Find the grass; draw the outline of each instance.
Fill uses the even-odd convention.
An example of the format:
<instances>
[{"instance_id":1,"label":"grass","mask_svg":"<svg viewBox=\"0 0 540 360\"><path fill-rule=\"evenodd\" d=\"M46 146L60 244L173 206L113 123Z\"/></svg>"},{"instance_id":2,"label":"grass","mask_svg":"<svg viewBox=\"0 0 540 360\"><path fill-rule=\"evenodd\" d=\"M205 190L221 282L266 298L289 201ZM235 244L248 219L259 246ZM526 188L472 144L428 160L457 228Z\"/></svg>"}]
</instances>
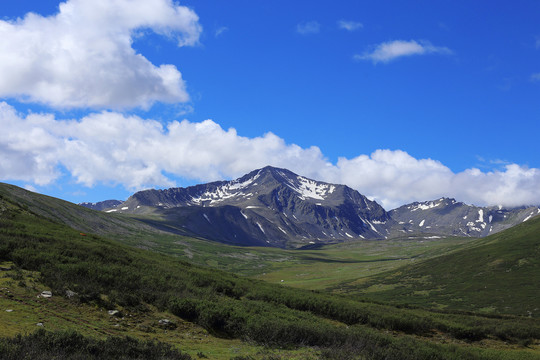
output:
<instances>
[{"instance_id":1,"label":"grass","mask_svg":"<svg viewBox=\"0 0 540 360\"><path fill-rule=\"evenodd\" d=\"M138 246L180 258L192 263L210 267L274 283L279 283L284 280L285 285L312 290L325 290L339 283L364 278L408 264L452 251L471 242L471 238L461 238L453 237L443 238L415 237L384 240L358 241L324 246L315 250L287 250L276 248L231 246L185 236L166 234L148 234L138 237Z\"/></svg>"},{"instance_id":2,"label":"grass","mask_svg":"<svg viewBox=\"0 0 540 360\"><path fill-rule=\"evenodd\" d=\"M60 294L53 294L52 298L38 298L41 291L51 289L40 282L40 272L15 269L12 262L2 262L0 268L10 268L10 270L0 272L0 338L13 337L19 334L30 334L41 329L54 332L63 331L75 331L84 336L104 340L110 337L121 337L128 336L141 340L156 340L171 345L196 359L202 354L211 359L230 359L236 356L251 356L259 359L270 353L278 354L285 359L304 359L316 353L313 349L289 350L271 350L264 347L239 340L216 337L199 325L184 320L168 312L159 311L155 306L148 306L145 312L135 311L118 306L114 307L122 312L122 317L111 316L105 308L68 299ZM161 319L167 319L175 324L174 329L168 329L158 324Z\"/></svg>"},{"instance_id":3,"label":"grass","mask_svg":"<svg viewBox=\"0 0 540 360\"><path fill-rule=\"evenodd\" d=\"M474 311L486 313L499 313L512 314L530 317L540 317L540 286L540 217L536 217L524 223L497 234L471 242L466 248L423 261L409 266L375 275L369 279L355 280L340 284L339 288L349 292L381 301L412 304L419 306Z\"/></svg>"},{"instance_id":4,"label":"grass","mask_svg":"<svg viewBox=\"0 0 540 360\"><path fill-rule=\"evenodd\" d=\"M123 245L118 241L91 234L83 234L60 223L51 221L4 195L0 199L0 267L11 269L0 272L2 278L0 307L0 337L34 331L40 322L49 330L75 330L90 338L110 338L126 334L139 339L153 339L171 343L195 357L224 358L238 357L298 359L307 358L339 359L352 358L387 359L534 359L540 356L540 324L537 319L518 316L486 315L457 311L439 311L402 307L362 300L355 297L289 287L237 276L218 270L200 267L176 257ZM340 275L339 267L355 266L361 260L364 264L408 262L414 257L418 273L405 273L405 268L392 268L391 276L415 275L416 284L430 284L432 280L420 264L435 264L442 258L460 253L459 246L466 246L471 255L498 242L491 238L479 243L445 242L422 243L411 239L394 240L385 247L378 243L345 244L335 245L323 250L286 252L265 248L267 259L282 259L275 269L287 272L287 262L296 262L299 267L320 266L320 272L330 269L328 279L348 279L338 290L357 291L356 274ZM499 246L514 257L496 259L494 267L514 259L516 265L534 274L534 254L528 245L512 253L507 245L535 244L537 229L533 220L524 227L507 233ZM205 260L237 267L238 259L251 262L243 270L251 273L259 255L258 250L242 248L243 253L235 254L234 248L228 248L229 257L213 254ZM190 241L192 259L203 247L210 247L209 243ZM158 324L163 317L176 323L176 329L163 329ZM414 288L419 297L438 289L427 286ZM51 299L38 298L37 293L51 289L54 295ZM106 310L119 309L123 317L111 317ZM396 282L388 281L386 291L397 289ZM77 292L76 296L69 299L64 296L67 290ZM313 282L326 287L324 275ZM154 241L155 246L165 246L164 242ZM367 281L362 284L368 288L374 285ZM385 293L372 288L374 294ZM225 246L218 247L217 251L225 251ZM184 243L187 238L176 238Z\"/></svg>"}]
</instances>

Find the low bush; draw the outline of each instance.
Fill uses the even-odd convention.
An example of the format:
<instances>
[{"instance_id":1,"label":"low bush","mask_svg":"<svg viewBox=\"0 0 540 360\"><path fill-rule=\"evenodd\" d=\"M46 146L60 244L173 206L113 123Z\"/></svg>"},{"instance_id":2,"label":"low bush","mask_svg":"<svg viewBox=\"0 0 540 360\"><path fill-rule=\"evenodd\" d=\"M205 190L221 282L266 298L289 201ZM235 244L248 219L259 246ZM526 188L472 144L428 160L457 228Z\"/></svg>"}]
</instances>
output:
<instances>
[{"instance_id":1,"label":"low bush","mask_svg":"<svg viewBox=\"0 0 540 360\"><path fill-rule=\"evenodd\" d=\"M14 338L6 338L0 339L0 356L3 360L68 359L127 359L156 360L160 359L181 360L191 360L190 356L179 351L164 343L152 341L141 341L128 337L121 338L117 337L111 337L105 340L101 340L85 337L75 332L49 332L41 329L32 334L24 336L20 335Z\"/></svg>"}]
</instances>

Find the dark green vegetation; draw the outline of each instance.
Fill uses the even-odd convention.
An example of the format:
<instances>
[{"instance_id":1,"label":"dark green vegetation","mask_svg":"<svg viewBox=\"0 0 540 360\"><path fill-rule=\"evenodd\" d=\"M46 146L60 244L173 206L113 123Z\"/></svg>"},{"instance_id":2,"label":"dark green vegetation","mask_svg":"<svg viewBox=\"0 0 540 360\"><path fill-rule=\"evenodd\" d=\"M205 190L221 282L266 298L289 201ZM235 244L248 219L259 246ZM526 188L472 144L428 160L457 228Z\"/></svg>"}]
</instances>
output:
<instances>
[{"instance_id":1,"label":"dark green vegetation","mask_svg":"<svg viewBox=\"0 0 540 360\"><path fill-rule=\"evenodd\" d=\"M411 304L422 306L467 310L480 312L513 314L539 318L540 312L540 217L536 217L514 227L486 238L476 240L462 249L393 271L376 275L361 284L350 282L339 287L349 292L358 293L377 300Z\"/></svg>"},{"instance_id":2,"label":"dark green vegetation","mask_svg":"<svg viewBox=\"0 0 540 360\"><path fill-rule=\"evenodd\" d=\"M184 354L166 344L148 341L143 342L133 338L109 338L105 340L98 340L82 336L75 332L47 332L41 329L30 335L6 339L0 339L0 355L3 360L68 359L132 359L151 360L155 359L180 360L191 360L191 356Z\"/></svg>"},{"instance_id":3,"label":"dark green vegetation","mask_svg":"<svg viewBox=\"0 0 540 360\"><path fill-rule=\"evenodd\" d=\"M538 341L540 337L540 324L537 319L514 316L502 316L430 311L418 308L399 307L356 300L351 297L291 288L237 276L208 268L200 267L172 257L123 245L116 241L91 234L84 235L62 224L50 221L4 194L0 200L0 262L10 262L16 273L35 272L39 277L39 282L46 285L56 294L67 294L68 290L77 293L68 302L105 309L119 309L127 313L142 314L156 310L165 313L171 313L202 326L215 336L265 345L274 348L293 348L316 347L320 358L335 359L538 359ZM75 335L41 333L34 334L46 345L50 339L73 337L89 344L87 348L91 349L95 341ZM164 349L158 344L134 343L133 347L142 351L151 346ZM3 346L11 346L16 340L3 340ZM539 220L530 220L534 226Z\"/></svg>"},{"instance_id":4,"label":"dark green vegetation","mask_svg":"<svg viewBox=\"0 0 540 360\"><path fill-rule=\"evenodd\" d=\"M123 217L92 210L58 199L51 197L30 192L18 187L8 184L0 183L0 196L6 199L9 199L23 209L30 209L35 214L55 222L64 224L68 226L83 232L90 232L94 234L111 236L120 241L130 242L130 240L142 235L159 233L156 229L128 217Z\"/></svg>"}]
</instances>

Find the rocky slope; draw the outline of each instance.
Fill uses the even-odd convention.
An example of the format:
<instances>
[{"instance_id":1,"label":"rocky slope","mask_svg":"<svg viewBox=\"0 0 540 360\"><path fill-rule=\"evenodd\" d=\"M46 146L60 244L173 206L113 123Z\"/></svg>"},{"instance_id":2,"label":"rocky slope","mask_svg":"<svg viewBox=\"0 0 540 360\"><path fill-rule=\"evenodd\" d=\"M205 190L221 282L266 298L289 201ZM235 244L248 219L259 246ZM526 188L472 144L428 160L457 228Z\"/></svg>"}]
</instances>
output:
<instances>
[{"instance_id":1,"label":"rocky slope","mask_svg":"<svg viewBox=\"0 0 540 360\"><path fill-rule=\"evenodd\" d=\"M143 219L163 230L193 234L205 238L231 244L287 247L298 247L331 242L364 239L380 239L418 234L428 236L461 236L482 237L508 228L524 221L540 213L539 207L526 207L510 209L499 207L480 207L468 205L449 198L408 204L388 212L379 205L349 187L312 180L295 174L288 170L268 167L254 171L236 180L215 182L183 188L174 188L162 190L148 190L137 192L124 202L106 210L106 212L135 214L140 216L153 215Z\"/></svg>"},{"instance_id":2,"label":"rocky slope","mask_svg":"<svg viewBox=\"0 0 540 360\"><path fill-rule=\"evenodd\" d=\"M390 211L390 217L397 223L392 230L392 234L405 233L426 233L444 235L483 237L503 230L525 221L536 215L540 214L540 209L536 207L524 207L508 209L501 206L489 207L481 207L470 205L448 198L443 198L436 200L409 204Z\"/></svg>"},{"instance_id":3,"label":"rocky slope","mask_svg":"<svg viewBox=\"0 0 540 360\"><path fill-rule=\"evenodd\" d=\"M388 236L387 223L390 219L388 213L379 205L347 186L330 184L308 179L284 169L266 167L254 171L236 180L216 182L184 188L175 188L164 190L148 190L139 192L131 196L127 201L108 211L112 212L138 214L157 214L170 223L181 224L182 228L204 237L223 242L250 245L277 246L281 247L290 246L294 247L339 239L373 239Z\"/></svg>"},{"instance_id":4,"label":"rocky slope","mask_svg":"<svg viewBox=\"0 0 540 360\"><path fill-rule=\"evenodd\" d=\"M118 205L122 203L122 201L118 200L107 200L103 201L94 203L88 202L79 203L78 205L95 210L100 211L107 209L115 208Z\"/></svg>"}]
</instances>

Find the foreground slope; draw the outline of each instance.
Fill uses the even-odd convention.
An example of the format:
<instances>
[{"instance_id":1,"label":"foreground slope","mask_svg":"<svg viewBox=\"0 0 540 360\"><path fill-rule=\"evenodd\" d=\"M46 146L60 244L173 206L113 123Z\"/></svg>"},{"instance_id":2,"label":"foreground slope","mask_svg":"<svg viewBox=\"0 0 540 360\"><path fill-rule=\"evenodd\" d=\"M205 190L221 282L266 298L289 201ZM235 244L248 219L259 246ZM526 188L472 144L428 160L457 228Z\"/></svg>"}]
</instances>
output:
<instances>
[{"instance_id":1,"label":"foreground slope","mask_svg":"<svg viewBox=\"0 0 540 360\"><path fill-rule=\"evenodd\" d=\"M195 266L174 258L122 245L115 241L89 234L84 237L77 231L43 217L6 196L0 199L0 261L14 271L13 281L8 281L1 300L17 306L27 306L14 296L24 286L35 286L25 281L25 273L32 272L32 277L52 291L53 299L62 297L72 306L88 304L95 309L122 311L125 321L123 326L116 322L109 323L110 327L124 326L127 333L132 334L130 326L139 326L133 319L140 315L157 310L165 316L173 315L201 326L215 336L244 340L272 347L286 347L300 349L317 346L318 357L326 359L361 358L366 359L492 359L504 355L504 359L533 359L538 356L537 345L540 334L540 325L537 320L517 317L494 318L459 314L445 314L360 302L351 298L290 288L242 278L222 272ZM107 325L91 324L103 336L111 333ZM17 310L10 312L2 312L0 327L6 326L5 316L17 316ZM52 302L45 301L36 303L35 311L45 310ZM89 324L81 311L80 323ZM61 307L54 307L57 314L66 311ZM440 344L441 335L450 344ZM169 332L185 331L180 327ZM519 344L526 344L532 348L526 348Z\"/></svg>"},{"instance_id":2,"label":"foreground slope","mask_svg":"<svg viewBox=\"0 0 540 360\"><path fill-rule=\"evenodd\" d=\"M32 192L10 184L0 183L0 199L4 198L17 205L17 207L29 209L34 213L50 220L64 224L80 231L85 232L104 235L108 234L118 236L125 238L140 234L142 232L149 232L156 233L156 229L141 222L124 216L124 217L92 210L60 199Z\"/></svg>"},{"instance_id":3,"label":"foreground slope","mask_svg":"<svg viewBox=\"0 0 540 360\"><path fill-rule=\"evenodd\" d=\"M518 314L524 316L540 317L540 260L540 215L521 224L493 235L473 241L464 249L401 268L389 273L377 275L369 281L361 283L350 282L347 286L348 290L376 299L402 303L425 305L446 308L499 313Z\"/></svg>"}]
</instances>

